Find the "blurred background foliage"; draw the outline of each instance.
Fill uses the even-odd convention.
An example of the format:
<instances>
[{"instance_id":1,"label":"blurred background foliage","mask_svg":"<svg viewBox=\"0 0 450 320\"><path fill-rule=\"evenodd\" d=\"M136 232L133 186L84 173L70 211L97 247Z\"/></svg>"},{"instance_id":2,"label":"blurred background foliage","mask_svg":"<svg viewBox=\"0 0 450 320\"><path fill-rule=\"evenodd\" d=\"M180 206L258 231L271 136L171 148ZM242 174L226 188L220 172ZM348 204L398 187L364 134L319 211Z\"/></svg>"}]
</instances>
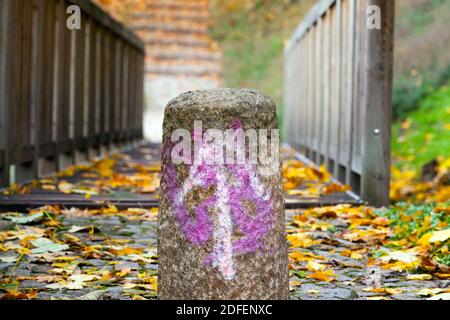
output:
<instances>
[{"instance_id":1,"label":"blurred background foliage","mask_svg":"<svg viewBox=\"0 0 450 320\"><path fill-rule=\"evenodd\" d=\"M450 20L450 0L396 0L396 21L393 102L394 122L392 140L392 151L395 169L414 171L414 177L419 179L423 165L432 162L441 164L450 158L450 35L448 24ZM284 46L295 28L304 16L317 1L313 0L210 0L212 16L210 30L211 34L220 45L223 52L224 75L224 85L228 87L251 87L266 93L274 98L279 108L279 117L282 125L283 55ZM139 10L139 6L145 6L148 0L94 0L124 23L128 22L130 10ZM409 183L413 179L406 179L403 184Z\"/></svg>"}]
</instances>

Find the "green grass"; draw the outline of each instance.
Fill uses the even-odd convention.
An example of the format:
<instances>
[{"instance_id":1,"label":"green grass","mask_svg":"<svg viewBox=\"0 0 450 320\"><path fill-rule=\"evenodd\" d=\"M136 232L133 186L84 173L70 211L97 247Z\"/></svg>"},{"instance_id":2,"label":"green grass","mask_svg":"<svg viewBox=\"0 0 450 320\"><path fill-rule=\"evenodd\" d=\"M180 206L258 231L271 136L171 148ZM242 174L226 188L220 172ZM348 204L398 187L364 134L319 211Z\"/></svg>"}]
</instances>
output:
<instances>
[{"instance_id":1,"label":"green grass","mask_svg":"<svg viewBox=\"0 0 450 320\"><path fill-rule=\"evenodd\" d=\"M211 28L212 35L220 43L224 56L224 81L226 87L246 87L253 88L271 96L277 104L280 117L282 106L283 72L283 57L284 45L303 16L310 8L314 4L314 0L256 0L250 1L222 0L212 0L212 11L214 24Z\"/></svg>"},{"instance_id":2,"label":"green grass","mask_svg":"<svg viewBox=\"0 0 450 320\"><path fill-rule=\"evenodd\" d=\"M450 85L446 85L436 90L434 90L419 103L419 109L408 114L405 121L394 124L393 128L392 147L392 151L396 165L400 168L411 169L420 171L421 166L430 161L439 157L446 158L450 158L450 131L448 127L450 123Z\"/></svg>"}]
</instances>

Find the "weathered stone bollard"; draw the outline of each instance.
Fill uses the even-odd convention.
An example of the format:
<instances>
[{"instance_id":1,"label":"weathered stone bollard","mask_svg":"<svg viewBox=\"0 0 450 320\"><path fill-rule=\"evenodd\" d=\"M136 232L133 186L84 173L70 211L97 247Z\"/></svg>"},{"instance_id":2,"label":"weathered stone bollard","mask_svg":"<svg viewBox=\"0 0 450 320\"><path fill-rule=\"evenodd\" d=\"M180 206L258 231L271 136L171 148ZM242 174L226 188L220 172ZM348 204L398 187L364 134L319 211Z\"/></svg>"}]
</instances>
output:
<instances>
[{"instance_id":1,"label":"weathered stone bollard","mask_svg":"<svg viewBox=\"0 0 450 320\"><path fill-rule=\"evenodd\" d=\"M287 245L285 235L284 202L279 151L279 138L275 103L271 98L250 89L223 89L187 92L170 101L166 107L163 128L162 172L158 229L159 276L158 299L289 299Z\"/></svg>"}]
</instances>

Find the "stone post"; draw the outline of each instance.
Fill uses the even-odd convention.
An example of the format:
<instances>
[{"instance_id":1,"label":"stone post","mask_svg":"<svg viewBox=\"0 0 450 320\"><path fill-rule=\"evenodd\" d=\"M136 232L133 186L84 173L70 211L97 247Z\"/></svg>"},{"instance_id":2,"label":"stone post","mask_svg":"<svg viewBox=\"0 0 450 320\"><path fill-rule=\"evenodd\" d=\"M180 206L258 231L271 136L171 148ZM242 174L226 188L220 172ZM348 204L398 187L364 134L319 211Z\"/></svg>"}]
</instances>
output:
<instances>
[{"instance_id":1,"label":"stone post","mask_svg":"<svg viewBox=\"0 0 450 320\"><path fill-rule=\"evenodd\" d=\"M248 89L222 89L187 92L170 101L165 110L163 129L162 175L158 224L158 241L159 271L158 294L160 299L289 299L287 245L285 234L284 199L279 152L279 137L275 103L270 97Z\"/></svg>"}]
</instances>

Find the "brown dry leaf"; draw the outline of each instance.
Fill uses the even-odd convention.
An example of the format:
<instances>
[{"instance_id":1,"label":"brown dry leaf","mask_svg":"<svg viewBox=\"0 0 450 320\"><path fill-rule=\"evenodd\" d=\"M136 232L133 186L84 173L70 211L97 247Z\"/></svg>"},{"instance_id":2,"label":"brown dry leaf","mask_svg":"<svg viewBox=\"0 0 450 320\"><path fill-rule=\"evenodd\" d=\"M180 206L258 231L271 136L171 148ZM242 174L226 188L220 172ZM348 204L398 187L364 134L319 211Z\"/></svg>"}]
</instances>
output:
<instances>
[{"instance_id":1,"label":"brown dry leaf","mask_svg":"<svg viewBox=\"0 0 450 320\"><path fill-rule=\"evenodd\" d=\"M23 292L15 290L8 290L7 293L2 296L1 299L10 300L17 300L30 299L34 299L37 297L38 293L38 291L36 290L31 290L27 292Z\"/></svg>"}]
</instances>

